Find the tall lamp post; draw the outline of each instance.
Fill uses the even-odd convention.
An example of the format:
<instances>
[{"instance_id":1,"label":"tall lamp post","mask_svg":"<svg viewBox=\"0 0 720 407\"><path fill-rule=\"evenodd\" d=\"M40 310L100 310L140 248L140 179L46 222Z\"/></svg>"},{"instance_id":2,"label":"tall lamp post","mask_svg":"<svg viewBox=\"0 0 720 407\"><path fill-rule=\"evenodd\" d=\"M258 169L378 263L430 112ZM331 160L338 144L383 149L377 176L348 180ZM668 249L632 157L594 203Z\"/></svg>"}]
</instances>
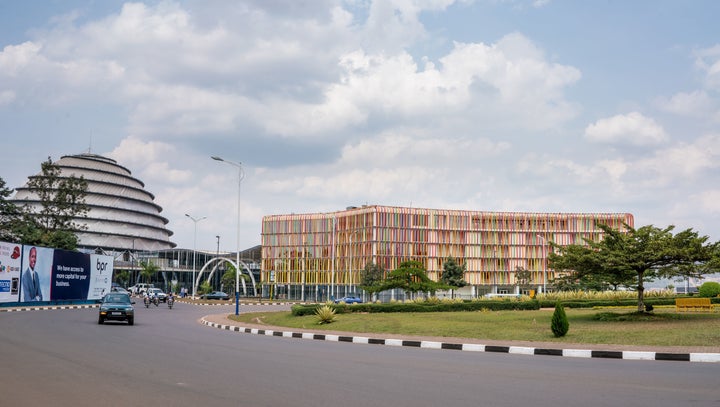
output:
<instances>
[{"instance_id":1,"label":"tall lamp post","mask_svg":"<svg viewBox=\"0 0 720 407\"><path fill-rule=\"evenodd\" d=\"M240 264L240 207L241 187L241 183L244 177L244 172L241 163L227 160L217 156L211 156L212 159L217 161L224 162L237 168L238 170L238 184L237 207L237 230L236 275L236 281L235 294L236 304L235 315L239 315L239 286Z\"/></svg>"},{"instance_id":2,"label":"tall lamp post","mask_svg":"<svg viewBox=\"0 0 720 407\"><path fill-rule=\"evenodd\" d=\"M191 219L194 223L194 235L193 258L193 268L192 291L192 296L194 300L196 293L196 285L195 281L196 271L196 251L197 229L197 223L205 219L205 216L199 218L195 218L189 214L185 214L185 216Z\"/></svg>"},{"instance_id":3,"label":"tall lamp post","mask_svg":"<svg viewBox=\"0 0 720 407\"><path fill-rule=\"evenodd\" d=\"M218 260L220 256L219 255L220 235L216 235L217 242L216 261L216 266L218 270L221 274L222 277L223 275L223 263ZM225 290L224 286L221 291L225 291Z\"/></svg>"},{"instance_id":4,"label":"tall lamp post","mask_svg":"<svg viewBox=\"0 0 720 407\"><path fill-rule=\"evenodd\" d=\"M331 265L331 278L330 299L334 300L335 296L335 264L336 242L336 236L335 232L336 228L336 218L337 217L333 216L332 242Z\"/></svg>"}]
</instances>

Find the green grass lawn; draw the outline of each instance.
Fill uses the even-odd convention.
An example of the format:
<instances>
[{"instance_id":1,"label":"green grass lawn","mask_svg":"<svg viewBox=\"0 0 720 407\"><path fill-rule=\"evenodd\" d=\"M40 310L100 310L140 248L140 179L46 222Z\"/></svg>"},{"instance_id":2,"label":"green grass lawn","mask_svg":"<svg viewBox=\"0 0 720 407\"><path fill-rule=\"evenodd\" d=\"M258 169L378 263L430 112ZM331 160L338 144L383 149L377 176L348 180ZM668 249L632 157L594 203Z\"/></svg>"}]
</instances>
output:
<instances>
[{"instance_id":1,"label":"green grass lawn","mask_svg":"<svg viewBox=\"0 0 720 407\"><path fill-rule=\"evenodd\" d=\"M552 309L533 311L502 311L417 313L338 314L334 323L319 325L315 316L294 317L290 312L268 312L250 313L229 316L236 321L254 323L259 320L266 324L298 329L313 329L383 334L381 333L444 337L552 342L660 346L720 346L720 313L676 313L674 307L656 309L652 315L635 315L632 309L565 309L571 327L565 337L555 338L550 329Z\"/></svg>"}]
</instances>

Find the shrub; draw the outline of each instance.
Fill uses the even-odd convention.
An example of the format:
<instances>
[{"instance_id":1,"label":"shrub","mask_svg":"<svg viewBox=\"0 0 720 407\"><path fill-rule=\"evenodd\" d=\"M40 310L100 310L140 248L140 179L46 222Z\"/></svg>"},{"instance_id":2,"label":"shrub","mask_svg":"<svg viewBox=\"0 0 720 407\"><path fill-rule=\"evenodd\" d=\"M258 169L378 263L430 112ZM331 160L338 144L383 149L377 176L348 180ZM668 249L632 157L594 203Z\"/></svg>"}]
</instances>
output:
<instances>
[{"instance_id":1,"label":"shrub","mask_svg":"<svg viewBox=\"0 0 720 407\"><path fill-rule=\"evenodd\" d=\"M569 329L569 322L563 306L560 302L557 302L555 308L552 318L551 323L551 329L555 337L561 337L566 335Z\"/></svg>"},{"instance_id":2,"label":"shrub","mask_svg":"<svg viewBox=\"0 0 720 407\"><path fill-rule=\"evenodd\" d=\"M336 314L334 309L326 305L316 309L315 314L317 318L318 324L328 324L336 321Z\"/></svg>"},{"instance_id":3,"label":"shrub","mask_svg":"<svg viewBox=\"0 0 720 407\"><path fill-rule=\"evenodd\" d=\"M699 297L717 297L720 293L720 283L716 282L705 282L699 287L698 292Z\"/></svg>"}]
</instances>

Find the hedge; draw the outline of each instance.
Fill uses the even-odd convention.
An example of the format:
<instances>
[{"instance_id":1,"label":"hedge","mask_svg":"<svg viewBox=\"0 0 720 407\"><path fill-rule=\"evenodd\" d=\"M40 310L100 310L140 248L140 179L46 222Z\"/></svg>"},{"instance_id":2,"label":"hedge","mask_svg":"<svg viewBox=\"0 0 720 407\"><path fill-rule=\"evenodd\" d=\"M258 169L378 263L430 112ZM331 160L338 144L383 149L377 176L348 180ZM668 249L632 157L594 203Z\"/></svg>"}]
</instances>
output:
<instances>
[{"instance_id":1,"label":"hedge","mask_svg":"<svg viewBox=\"0 0 720 407\"><path fill-rule=\"evenodd\" d=\"M545 300L541 301L535 300L526 301L506 300L483 300L481 301L447 302L407 302L344 304L329 304L328 306L334 309L337 314L350 313L385 313L408 312L445 312L489 310L493 311L508 310L537 310L541 308L554 308L558 300ZM628 307L637 307L637 299L621 299L619 300L565 300L559 302L566 308L576 308L611 307L615 306ZM314 315L317 308L327 304L298 304L292 306L291 311L293 316ZM675 297L653 297L644 299L644 304L653 306L670 305L675 305ZM715 297L710 301L715 304L720 304L720 298Z\"/></svg>"},{"instance_id":2,"label":"hedge","mask_svg":"<svg viewBox=\"0 0 720 407\"><path fill-rule=\"evenodd\" d=\"M380 303L344 304L333 304L328 305L335 310L337 314L348 313L385 313L408 312L445 312L491 310L535 310L539 309L539 301L527 301L489 300L487 301L474 301L439 303L417 303L413 302L405 303ZM300 304L292 306L292 314L296 316L310 315L314 315L317 308L326 304Z\"/></svg>"}]
</instances>

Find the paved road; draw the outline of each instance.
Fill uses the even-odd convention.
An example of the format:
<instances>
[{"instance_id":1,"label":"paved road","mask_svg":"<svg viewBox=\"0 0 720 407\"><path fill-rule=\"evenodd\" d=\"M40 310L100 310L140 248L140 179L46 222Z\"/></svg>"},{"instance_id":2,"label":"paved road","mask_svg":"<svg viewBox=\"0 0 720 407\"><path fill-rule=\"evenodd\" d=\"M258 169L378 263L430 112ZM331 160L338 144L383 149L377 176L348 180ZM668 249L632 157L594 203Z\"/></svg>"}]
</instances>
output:
<instances>
[{"instance_id":1,"label":"paved road","mask_svg":"<svg viewBox=\"0 0 720 407\"><path fill-rule=\"evenodd\" d=\"M389 347L250 335L210 328L196 322L203 315L234 311L234 306L212 307L178 304L171 311L164 306L148 309L137 303L136 325L114 324L97 325L97 309L53 310L0 313L0 406L127 406L131 405L216 406L421 406L625 406L720 406L720 365L703 363L562 358Z\"/></svg>"}]
</instances>

